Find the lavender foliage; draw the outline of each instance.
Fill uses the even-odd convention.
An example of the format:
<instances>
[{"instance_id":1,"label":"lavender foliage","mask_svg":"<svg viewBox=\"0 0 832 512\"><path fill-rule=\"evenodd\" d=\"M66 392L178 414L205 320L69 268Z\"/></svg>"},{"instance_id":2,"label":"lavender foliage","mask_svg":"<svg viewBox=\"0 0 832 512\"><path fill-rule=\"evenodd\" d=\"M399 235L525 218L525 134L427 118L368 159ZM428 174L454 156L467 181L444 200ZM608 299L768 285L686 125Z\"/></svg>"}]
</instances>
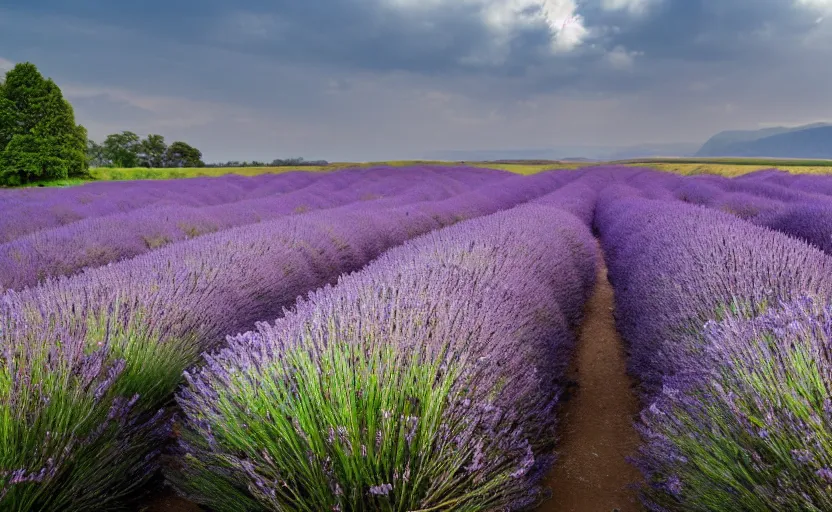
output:
<instances>
[{"instance_id":1,"label":"lavender foliage","mask_svg":"<svg viewBox=\"0 0 832 512\"><path fill-rule=\"evenodd\" d=\"M797 182L797 176L788 175L788 178L772 172L765 172L758 178L732 179L713 177L685 180L682 185L673 189L676 197L684 201L707 206L730 213L755 224L779 231L799 239L820 249L828 254L832 254L832 199L824 195L786 187ZM811 177L826 181L825 177Z\"/></svg>"},{"instance_id":2,"label":"lavender foliage","mask_svg":"<svg viewBox=\"0 0 832 512\"><path fill-rule=\"evenodd\" d=\"M388 252L365 269L313 294L275 324L259 323L254 331L229 338L229 347L206 357L208 365L187 375L188 385L177 397L186 417L182 444L184 473L172 477L181 491L216 510L436 510L457 511L522 509L540 498L539 480L551 464L556 429L555 410L573 341L566 317L593 285L596 259L595 241L585 223L553 206L564 198L548 197L538 203L468 221L427 235Z\"/></svg>"},{"instance_id":3,"label":"lavender foliage","mask_svg":"<svg viewBox=\"0 0 832 512\"><path fill-rule=\"evenodd\" d=\"M35 189L0 190L0 209L4 214L0 221L0 242L4 243L36 231L66 225L83 219L116 213L122 213L153 205L210 206L255 197L260 193L271 194L299 189L319 179L321 175L299 172L280 175L267 175L250 178L230 175L217 178L196 178L188 180L111 182L101 182L63 189L48 188Z\"/></svg>"}]
</instances>

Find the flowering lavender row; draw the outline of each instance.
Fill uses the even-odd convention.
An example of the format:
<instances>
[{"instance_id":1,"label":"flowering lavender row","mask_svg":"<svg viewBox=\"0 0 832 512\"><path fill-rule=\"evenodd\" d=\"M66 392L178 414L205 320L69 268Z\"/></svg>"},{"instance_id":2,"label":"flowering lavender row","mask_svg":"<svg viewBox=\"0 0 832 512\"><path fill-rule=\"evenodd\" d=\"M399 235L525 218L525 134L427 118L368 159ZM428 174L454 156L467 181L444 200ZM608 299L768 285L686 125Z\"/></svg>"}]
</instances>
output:
<instances>
[{"instance_id":1,"label":"flowering lavender row","mask_svg":"<svg viewBox=\"0 0 832 512\"><path fill-rule=\"evenodd\" d=\"M637 462L648 480L642 496L650 509L658 511L775 510L829 510L830 502L825 480L832 453L829 390L828 314L802 297L809 294L825 305L832 297L832 260L822 252L783 234L757 227L724 213L678 202L653 201L619 195L603 195L596 219L616 296L616 316L619 329L630 346L630 370L642 380L645 406L639 427L646 441Z\"/></svg>"},{"instance_id":2,"label":"flowering lavender row","mask_svg":"<svg viewBox=\"0 0 832 512\"><path fill-rule=\"evenodd\" d=\"M395 173L373 176L358 174L349 177L354 181L345 183L341 180L319 180L299 190L262 198L245 200L198 208L186 206L154 206L125 213L90 218L57 228L38 231L0 246L0 289L19 289L37 284L49 277L74 274L81 270L133 257L168 244L235 226L267 221L285 215L333 207L357 201L389 197L398 205L419 200L437 200L468 190L470 186L450 177L452 170L441 172L423 169L402 169Z\"/></svg>"},{"instance_id":3,"label":"flowering lavender row","mask_svg":"<svg viewBox=\"0 0 832 512\"><path fill-rule=\"evenodd\" d=\"M218 178L195 178L191 180L111 182L101 182L66 188L0 190L0 208L6 213L0 221L0 242L6 242L39 230L65 225L82 219L129 211L152 205L170 205L207 206L245 199L256 191L267 190L272 194L299 189L319 179L322 175L298 172L294 173L248 178L229 176Z\"/></svg>"},{"instance_id":4,"label":"flowering lavender row","mask_svg":"<svg viewBox=\"0 0 832 512\"><path fill-rule=\"evenodd\" d=\"M7 242L29 233L43 229L61 226L87 218L126 212L153 205L196 206L207 206L268 196L299 189L322 180L330 183L334 190L344 189L363 179L380 177L400 172L401 168L378 167L321 173L295 172L245 177L231 175L213 178L199 178L176 180L155 180L120 182L100 182L62 189L34 189L0 190L0 209L4 214L0 220L0 243ZM454 167L440 171L446 176L472 186L481 185L506 175L503 171L476 168Z\"/></svg>"},{"instance_id":5,"label":"flowering lavender row","mask_svg":"<svg viewBox=\"0 0 832 512\"><path fill-rule=\"evenodd\" d=\"M683 203L632 198L615 199L608 196L599 202L595 223L600 234L612 283L616 290L618 327L624 338L632 343L631 368L643 381L649 390L655 391L663 375L674 372L689 351L697 348L687 346L705 322L736 309L753 313L762 305L792 298L795 293L828 293L832 288L832 260L820 251L780 233L752 225L725 213Z\"/></svg>"},{"instance_id":6,"label":"flowering lavender row","mask_svg":"<svg viewBox=\"0 0 832 512\"><path fill-rule=\"evenodd\" d=\"M0 296L0 344L5 364L0 367L0 410L4 411L0 481L0 509L14 511L108 510L141 486L157 466L157 454L169 434L168 404L184 370L199 361L199 354L222 342L224 334L237 332L261 320L275 318L301 294L332 281L342 273L356 270L385 250L408 239L470 216L491 213L537 197L574 178L569 172L551 172L528 178L516 176L448 199L392 208L352 205L235 228L174 244L132 259Z\"/></svg>"},{"instance_id":7,"label":"flowering lavender row","mask_svg":"<svg viewBox=\"0 0 832 512\"><path fill-rule=\"evenodd\" d=\"M437 231L390 251L358 273L340 278L337 285L319 290L274 324L258 323L255 330L229 338L229 346L207 357L207 366L185 375L189 384L177 397L186 417L180 444L184 469L171 475L180 492L218 511L286 510L315 512L325 510L520 510L540 500L539 480L553 462L557 404L574 338L566 319L592 288L596 259L595 242L587 226L572 215L541 201Z\"/></svg>"},{"instance_id":8,"label":"flowering lavender row","mask_svg":"<svg viewBox=\"0 0 832 512\"><path fill-rule=\"evenodd\" d=\"M697 178L685 180L682 185L673 189L677 197L685 201L704 205L730 213L758 225L779 231L808 243L822 250L828 254L832 254L832 199L826 196L788 188L765 180L748 178L744 180L708 177L707 181Z\"/></svg>"},{"instance_id":9,"label":"flowering lavender row","mask_svg":"<svg viewBox=\"0 0 832 512\"><path fill-rule=\"evenodd\" d=\"M806 192L815 194L832 195L832 176L826 175L796 174L792 174L788 172L775 169L766 169L746 174L737 178L738 181L756 181L783 186L792 190Z\"/></svg>"}]
</instances>

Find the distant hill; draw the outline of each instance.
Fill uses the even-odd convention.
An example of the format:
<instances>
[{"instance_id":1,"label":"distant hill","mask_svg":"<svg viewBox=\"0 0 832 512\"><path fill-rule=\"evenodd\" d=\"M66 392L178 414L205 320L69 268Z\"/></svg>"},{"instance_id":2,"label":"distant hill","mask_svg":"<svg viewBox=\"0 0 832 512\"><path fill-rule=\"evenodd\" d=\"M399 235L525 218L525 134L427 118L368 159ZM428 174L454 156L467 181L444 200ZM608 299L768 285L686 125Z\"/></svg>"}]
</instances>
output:
<instances>
[{"instance_id":1,"label":"distant hill","mask_svg":"<svg viewBox=\"0 0 832 512\"><path fill-rule=\"evenodd\" d=\"M596 161L606 161L620 159L661 156L691 156L699 145L690 143L657 143L628 146L556 146L548 148L510 149L453 150L435 151L419 156L421 158L440 160L467 161L526 160L536 160L579 161L583 160Z\"/></svg>"},{"instance_id":2,"label":"distant hill","mask_svg":"<svg viewBox=\"0 0 832 512\"><path fill-rule=\"evenodd\" d=\"M725 156L746 157L807 158L832 158L832 124L826 123L815 123L794 128L776 127L751 131L723 131L712 137L695 153L695 157L721 157Z\"/></svg>"}]
</instances>

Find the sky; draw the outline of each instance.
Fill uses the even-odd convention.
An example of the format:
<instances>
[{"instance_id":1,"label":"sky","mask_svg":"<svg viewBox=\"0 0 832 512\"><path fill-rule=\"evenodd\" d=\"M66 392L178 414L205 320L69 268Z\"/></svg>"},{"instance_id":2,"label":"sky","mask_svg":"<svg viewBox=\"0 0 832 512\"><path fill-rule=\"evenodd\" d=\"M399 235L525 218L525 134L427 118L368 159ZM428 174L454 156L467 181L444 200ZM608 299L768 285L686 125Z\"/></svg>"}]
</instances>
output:
<instances>
[{"instance_id":1,"label":"sky","mask_svg":"<svg viewBox=\"0 0 832 512\"><path fill-rule=\"evenodd\" d=\"M58 83L93 140L121 130L163 134L168 141L185 140L202 150L207 161L303 157L308 159L353 160L420 158L456 150L586 149L640 144L701 143L720 130L803 124L832 119L832 0L248 0L226 1L0 0L0 70L28 60Z\"/></svg>"}]
</instances>

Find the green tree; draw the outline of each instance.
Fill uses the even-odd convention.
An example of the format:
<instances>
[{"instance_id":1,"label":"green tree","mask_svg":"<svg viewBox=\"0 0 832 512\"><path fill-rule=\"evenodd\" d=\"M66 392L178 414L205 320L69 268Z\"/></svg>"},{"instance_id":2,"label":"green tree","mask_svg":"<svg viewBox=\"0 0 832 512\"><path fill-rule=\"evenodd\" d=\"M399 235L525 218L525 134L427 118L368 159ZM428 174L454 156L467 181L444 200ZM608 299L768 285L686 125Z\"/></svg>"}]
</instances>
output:
<instances>
[{"instance_id":1,"label":"green tree","mask_svg":"<svg viewBox=\"0 0 832 512\"><path fill-rule=\"evenodd\" d=\"M168 149L163 136L156 134L149 134L146 139L142 140L139 146L139 158L141 166L152 168L157 168L165 166L165 156Z\"/></svg>"},{"instance_id":2,"label":"green tree","mask_svg":"<svg viewBox=\"0 0 832 512\"><path fill-rule=\"evenodd\" d=\"M169 146L165 155L165 167L204 167L205 165L202 159L202 153L197 149L184 142L176 141Z\"/></svg>"},{"instance_id":3,"label":"green tree","mask_svg":"<svg viewBox=\"0 0 832 512\"><path fill-rule=\"evenodd\" d=\"M130 168L138 167L140 162L139 156L141 140L139 136L133 132L129 131L124 131L121 133L108 135L103 144L105 158L111 162L115 167Z\"/></svg>"},{"instance_id":4,"label":"green tree","mask_svg":"<svg viewBox=\"0 0 832 512\"><path fill-rule=\"evenodd\" d=\"M87 172L86 144L87 136L85 128L76 124L72 107L64 98L59 87L50 79L45 79L32 63L20 63L8 72L0 90L0 183L13 185L48 179L57 179L83 175Z\"/></svg>"},{"instance_id":5,"label":"green tree","mask_svg":"<svg viewBox=\"0 0 832 512\"><path fill-rule=\"evenodd\" d=\"M106 167L112 163L106 158L104 147L93 140L89 139L87 142L87 147L86 151L87 155L87 159L91 167Z\"/></svg>"}]
</instances>

